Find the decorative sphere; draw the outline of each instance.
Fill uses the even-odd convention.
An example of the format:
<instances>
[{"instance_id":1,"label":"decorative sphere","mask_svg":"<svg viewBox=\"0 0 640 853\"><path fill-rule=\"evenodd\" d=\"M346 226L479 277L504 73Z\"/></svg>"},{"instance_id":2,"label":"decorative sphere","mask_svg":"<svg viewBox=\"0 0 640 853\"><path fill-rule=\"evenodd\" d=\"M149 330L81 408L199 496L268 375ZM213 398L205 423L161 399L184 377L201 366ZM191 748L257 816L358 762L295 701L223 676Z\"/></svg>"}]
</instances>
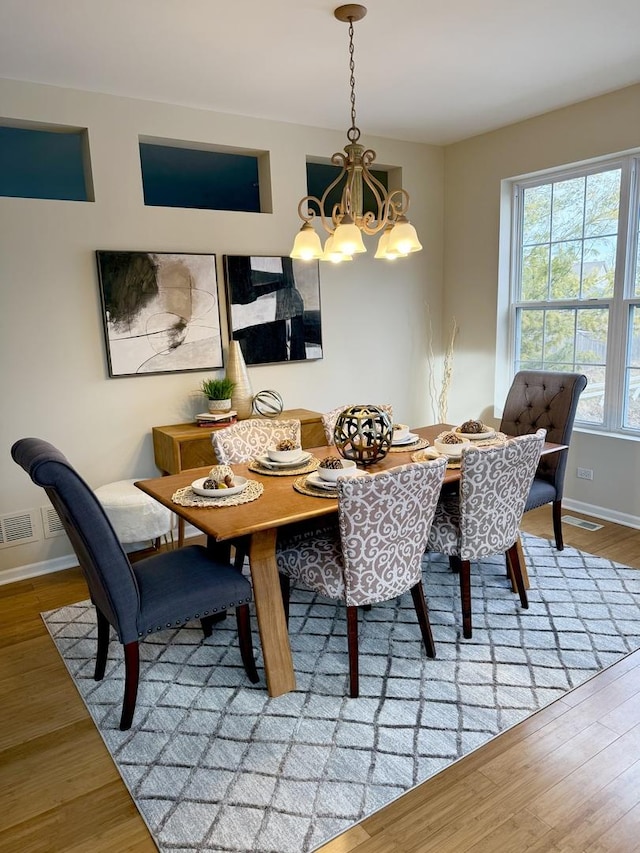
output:
<instances>
[{"instance_id":1,"label":"decorative sphere","mask_svg":"<svg viewBox=\"0 0 640 853\"><path fill-rule=\"evenodd\" d=\"M334 430L334 442L339 453L345 458L365 466L383 458L391 447L393 432L392 420L384 410L374 405L356 405L347 408L338 415Z\"/></svg>"},{"instance_id":2,"label":"decorative sphere","mask_svg":"<svg viewBox=\"0 0 640 853\"><path fill-rule=\"evenodd\" d=\"M253 408L256 413L263 416L271 418L277 417L283 411L284 405L283 400L280 394L274 390L262 390L255 395L253 399Z\"/></svg>"}]
</instances>

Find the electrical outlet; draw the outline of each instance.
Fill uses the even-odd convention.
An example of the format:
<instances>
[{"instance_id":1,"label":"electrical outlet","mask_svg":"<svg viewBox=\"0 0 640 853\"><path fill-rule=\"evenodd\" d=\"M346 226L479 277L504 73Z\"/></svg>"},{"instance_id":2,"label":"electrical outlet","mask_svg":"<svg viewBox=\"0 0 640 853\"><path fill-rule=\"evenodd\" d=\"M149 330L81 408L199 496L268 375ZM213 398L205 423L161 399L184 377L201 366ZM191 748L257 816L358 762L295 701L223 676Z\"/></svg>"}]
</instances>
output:
<instances>
[{"instance_id":1,"label":"electrical outlet","mask_svg":"<svg viewBox=\"0 0 640 853\"><path fill-rule=\"evenodd\" d=\"M582 468L578 467L577 470L577 478L587 480L593 480L593 469Z\"/></svg>"}]
</instances>

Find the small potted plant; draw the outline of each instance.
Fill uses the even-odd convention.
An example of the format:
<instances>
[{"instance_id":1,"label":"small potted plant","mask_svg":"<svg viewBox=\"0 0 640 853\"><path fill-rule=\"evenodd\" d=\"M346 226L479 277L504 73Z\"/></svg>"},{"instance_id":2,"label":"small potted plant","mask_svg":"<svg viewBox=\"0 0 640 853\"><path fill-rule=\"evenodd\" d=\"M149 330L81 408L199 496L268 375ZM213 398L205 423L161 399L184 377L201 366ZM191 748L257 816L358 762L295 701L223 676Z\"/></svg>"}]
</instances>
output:
<instances>
[{"instance_id":1,"label":"small potted plant","mask_svg":"<svg viewBox=\"0 0 640 853\"><path fill-rule=\"evenodd\" d=\"M201 382L201 391L207 396L209 412L214 413L218 413L230 411L231 407L231 397L235 384L231 379L226 377L218 379L206 379Z\"/></svg>"}]
</instances>

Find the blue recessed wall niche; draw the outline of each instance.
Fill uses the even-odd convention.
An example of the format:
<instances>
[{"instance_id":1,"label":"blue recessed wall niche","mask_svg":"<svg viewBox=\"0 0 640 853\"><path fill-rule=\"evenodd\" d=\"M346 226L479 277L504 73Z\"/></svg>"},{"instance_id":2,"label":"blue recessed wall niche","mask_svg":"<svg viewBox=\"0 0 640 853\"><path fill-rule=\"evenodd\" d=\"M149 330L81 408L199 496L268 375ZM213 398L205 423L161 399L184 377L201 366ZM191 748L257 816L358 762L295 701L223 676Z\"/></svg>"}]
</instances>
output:
<instances>
[{"instance_id":1,"label":"blue recessed wall niche","mask_svg":"<svg viewBox=\"0 0 640 853\"><path fill-rule=\"evenodd\" d=\"M93 201L88 148L85 129L49 129L0 126L0 196L12 197L82 201Z\"/></svg>"},{"instance_id":2,"label":"blue recessed wall niche","mask_svg":"<svg viewBox=\"0 0 640 853\"><path fill-rule=\"evenodd\" d=\"M154 206L254 212L262 212L261 204L258 155L222 152L215 150L166 145L141 141L139 145L145 206Z\"/></svg>"}]
</instances>

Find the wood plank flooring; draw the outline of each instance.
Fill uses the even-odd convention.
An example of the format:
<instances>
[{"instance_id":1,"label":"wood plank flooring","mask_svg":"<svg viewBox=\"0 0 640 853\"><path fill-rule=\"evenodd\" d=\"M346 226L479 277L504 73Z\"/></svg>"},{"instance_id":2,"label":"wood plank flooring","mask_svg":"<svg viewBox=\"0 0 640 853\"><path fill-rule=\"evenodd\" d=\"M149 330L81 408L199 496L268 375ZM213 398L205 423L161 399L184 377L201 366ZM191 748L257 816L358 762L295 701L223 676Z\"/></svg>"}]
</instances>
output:
<instances>
[{"instance_id":1,"label":"wood plank flooring","mask_svg":"<svg viewBox=\"0 0 640 853\"><path fill-rule=\"evenodd\" d=\"M626 853L640 849L640 654L639 650L322 847L322 853L521 853L579 853ZM40 612L89 597L80 571L72 570L0 587L0 802L0 853L145 853L156 848L41 621ZM564 525L565 543L640 568L640 531L604 522L601 531L590 532ZM523 529L536 535L552 538L549 507L526 514Z\"/></svg>"}]
</instances>

